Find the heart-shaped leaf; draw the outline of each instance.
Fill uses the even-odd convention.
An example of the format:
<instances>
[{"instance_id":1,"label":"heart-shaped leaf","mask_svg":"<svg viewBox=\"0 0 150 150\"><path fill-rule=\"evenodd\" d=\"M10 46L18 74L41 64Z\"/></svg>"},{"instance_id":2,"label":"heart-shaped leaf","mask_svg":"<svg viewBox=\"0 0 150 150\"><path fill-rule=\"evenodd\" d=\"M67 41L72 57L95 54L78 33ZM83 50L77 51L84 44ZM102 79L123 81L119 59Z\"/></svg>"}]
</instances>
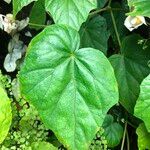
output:
<instances>
[{"instance_id":1,"label":"heart-shaped leaf","mask_svg":"<svg viewBox=\"0 0 150 150\"><path fill-rule=\"evenodd\" d=\"M106 54L107 52L107 43L109 36L109 32L107 30L107 24L105 18L104 18L100 16L97 16L89 20L85 23L82 26L79 33L80 33L81 41L80 47L90 47L101 50L102 51Z\"/></svg>"},{"instance_id":2,"label":"heart-shaped leaf","mask_svg":"<svg viewBox=\"0 0 150 150\"><path fill-rule=\"evenodd\" d=\"M59 24L63 24L68 25L78 30L83 22L85 22L88 16L89 12L97 7L97 0L45 0L45 3L46 11L50 12L53 18L55 23Z\"/></svg>"},{"instance_id":3,"label":"heart-shaped leaf","mask_svg":"<svg viewBox=\"0 0 150 150\"><path fill-rule=\"evenodd\" d=\"M150 121L149 117L150 107L150 75L144 79L140 87L140 95L135 106L134 112L135 116L143 120L145 124L148 131L150 132Z\"/></svg>"},{"instance_id":4,"label":"heart-shaped leaf","mask_svg":"<svg viewBox=\"0 0 150 150\"><path fill-rule=\"evenodd\" d=\"M117 54L110 57L109 59L115 70L116 77L119 85L120 101L123 106L131 113L133 113L134 107L139 94L140 86L140 84L145 77L150 73L150 69L148 66L148 62L150 59L150 54L149 47L148 45L147 49L143 49L143 44L138 44L138 41L143 39L138 35L133 35L135 34L128 36L123 40L122 45L121 54Z\"/></svg>"},{"instance_id":5,"label":"heart-shaped leaf","mask_svg":"<svg viewBox=\"0 0 150 150\"><path fill-rule=\"evenodd\" d=\"M19 76L20 77L21 89L23 94L37 109L45 125L53 131L61 142L69 149L76 150L83 150L87 149L102 123L107 112L118 100L118 92L117 85L113 70L108 60L103 53L98 50L90 48L79 49L80 44L80 40L78 32L72 28L62 25L53 25L46 28L37 37L33 39L29 46L27 55Z\"/></svg>"}]
</instances>

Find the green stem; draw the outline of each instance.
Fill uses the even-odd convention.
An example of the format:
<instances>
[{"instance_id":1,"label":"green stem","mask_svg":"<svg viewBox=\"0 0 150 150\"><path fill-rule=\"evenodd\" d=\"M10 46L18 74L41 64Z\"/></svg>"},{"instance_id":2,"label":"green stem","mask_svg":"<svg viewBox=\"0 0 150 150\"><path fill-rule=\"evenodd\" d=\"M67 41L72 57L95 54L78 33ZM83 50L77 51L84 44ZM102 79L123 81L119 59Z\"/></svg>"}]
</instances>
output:
<instances>
[{"instance_id":1,"label":"green stem","mask_svg":"<svg viewBox=\"0 0 150 150\"><path fill-rule=\"evenodd\" d=\"M136 129L137 127L127 120L126 122L132 127Z\"/></svg>"},{"instance_id":2,"label":"green stem","mask_svg":"<svg viewBox=\"0 0 150 150\"><path fill-rule=\"evenodd\" d=\"M127 144L127 150L130 150L130 144L128 132L127 130L126 134Z\"/></svg>"},{"instance_id":3,"label":"green stem","mask_svg":"<svg viewBox=\"0 0 150 150\"><path fill-rule=\"evenodd\" d=\"M127 130L127 122L125 122L125 124L123 136L121 147L121 150L125 149L124 148L125 139Z\"/></svg>"},{"instance_id":4,"label":"green stem","mask_svg":"<svg viewBox=\"0 0 150 150\"><path fill-rule=\"evenodd\" d=\"M147 25L150 25L150 22L146 22Z\"/></svg>"},{"instance_id":5,"label":"green stem","mask_svg":"<svg viewBox=\"0 0 150 150\"><path fill-rule=\"evenodd\" d=\"M110 7L112 0L109 0L108 5Z\"/></svg>"},{"instance_id":6,"label":"green stem","mask_svg":"<svg viewBox=\"0 0 150 150\"><path fill-rule=\"evenodd\" d=\"M112 8L108 6L104 7L106 8L99 9L94 11L89 14L90 17L95 15L96 14L100 13L104 11L109 11L110 9L115 11L119 11L124 9L118 8Z\"/></svg>"},{"instance_id":7,"label":"green stem","mask_svg":"<svg viewBox=\"0 0 150 150\"><path fill-rule=\"evenodd\" d=\"M48 26L46 25L37 24L33 23L29 23L29 25L33 26L40 27L44 28Z\"/></svg>"},{"instance_id":8,"label":"green stem","mask_svg":"<svg viewBox=\"0 0 150 150\"><path fill-rule=\"evenodd\" d=\"M90 13L90 16L92 16L101 12L109 10L109 8L108 7L104 7L106 8L99 9Z\"/></svg>"},{"instance_id":9,"label":"green stem","mask_svg":"<svg viewBox=\"0 0 150 150\"><path fill-rule=\"evenodd\" d=\"M113 13L112 9L110 9L110 12L113 24L115 32L118 42L120 49L121 47L121 42L117 28L115 19Z\"/></svg>"},{"instance_id":10,"label":"green stem","mask_svg":"<svg viewBox=\"0 0 150 150\"><path fill-rule=\"evenodd\" d=\"M120 8L111 8L111 10L116 11L126 11L124 9Z\"/></svg>"}]
</instances>

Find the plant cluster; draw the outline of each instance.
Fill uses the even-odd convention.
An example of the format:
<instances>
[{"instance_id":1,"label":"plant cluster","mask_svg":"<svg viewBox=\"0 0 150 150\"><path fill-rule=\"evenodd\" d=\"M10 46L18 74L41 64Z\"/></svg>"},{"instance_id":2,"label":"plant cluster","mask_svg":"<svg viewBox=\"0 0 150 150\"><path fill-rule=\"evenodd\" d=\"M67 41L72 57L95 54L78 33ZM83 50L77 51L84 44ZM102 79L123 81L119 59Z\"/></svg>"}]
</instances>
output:
<instances>
[{"instance_id":1,"label":"plant cluster","mask_svg":"<svg viewBox=\"0 0 150 150\"><path fill-rule=\"evenodd\" d=\"M150 32L149 28L150 20L150 0L3 0L0 9L0 44L1 48L0 63L0 150L85 150L141 150L150 149L150 64Z\"/></svg>"}]
</instances>

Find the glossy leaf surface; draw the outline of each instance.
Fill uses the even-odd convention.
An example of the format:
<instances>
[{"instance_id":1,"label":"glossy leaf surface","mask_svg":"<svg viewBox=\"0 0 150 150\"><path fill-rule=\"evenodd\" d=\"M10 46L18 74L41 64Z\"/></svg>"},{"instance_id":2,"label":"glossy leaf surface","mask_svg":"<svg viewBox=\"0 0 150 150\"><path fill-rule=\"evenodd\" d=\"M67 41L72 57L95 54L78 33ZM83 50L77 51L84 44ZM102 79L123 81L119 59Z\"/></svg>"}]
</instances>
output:
<instances>
[{"instance_id":1,"label":"glossy leaf surface","mask_svg":"<svg viewBox=\"0 0 150 150\"><path fill-rule=\"evenodd\" d=\"M138 146L139 150L143 150L150 149L150 132L149 134L144 124L143 122L142 124L140 124L136 131L136 132L138 136Z\"/></svg>"},{"instance_id":2,"label":"glossy leaf surface","mask_svg":"<svg viewBox=\"0 0 150 150\"><path fill-rule=\"evenodd\" d=\"M117 54L110 57L109 59L115 70L116 77L118 82L120 97L120 103L131 113L133 113L134 107L139 94L140 86L140 84L145 77L150 73L150 69L148 66L148 62L150 59L150 54L149 47L146 48L148 49L143 49L143 45L138 44L138 41L142 39L139 35L130 35L123 40L122 45L121 54Z\"/></svg>"},{"instance_id":3,"label":"glossy leaf surface","mask_svg":"<svg viewBox=\"0 0 150 150\"><path fill-rule=\"evenodd\" d=\"M72 28L62 25L53 25L46 28L36 37L30 43L24 65L20 73L20 78L22 94L36 107L43 121L47 127L54 131L59 140L69 149L78 150L87 149L103 121L107 112L118 100L118 92L117 85L113 70L109 62L102 52L98 50L90 48L79 49L80 44L80 40L78 32Z\"/></svg>"},{"instance_id":4,"label":"glossy leaf surface","mask_svg":"<svg viewBox=\"0 0 150 150\"><path fill-rule=\"evenodd\" d=\"M10 102L9 98L8 98L6 93L1 85L0 86L0 144L1 144L7 135L11 124L12 116Z\"/></svg>"},{"instance_id":5,"label":"glossy leaf surface","mask_svg":"<svg viewBox=\"0 0 150 150\"><path fill-rule=\"evenodd\" d=\"M150 75L144 79L140 87L140 93L139 97L135 106L134 112L135 116L143 120L145 124L148 131L150 132L150 120L149 116L150 108Z\"/></svg>"},{"instance_id":6,"label":"glossy leaf surface","mask_svg":"<svg viewBox=\"0 0 150 150\"><path fill-rule=\"evenodd\" d=\"M76 29L76 30L80 30L79 29L82 23L86 21L87 18L89 13L92 9L96 9L97 5L97 0L45 0L45 3L46 11L50 12L50 13L53 18L55 23L58 24L63 24L68 25Z\"/></svg>"}]
</instances>

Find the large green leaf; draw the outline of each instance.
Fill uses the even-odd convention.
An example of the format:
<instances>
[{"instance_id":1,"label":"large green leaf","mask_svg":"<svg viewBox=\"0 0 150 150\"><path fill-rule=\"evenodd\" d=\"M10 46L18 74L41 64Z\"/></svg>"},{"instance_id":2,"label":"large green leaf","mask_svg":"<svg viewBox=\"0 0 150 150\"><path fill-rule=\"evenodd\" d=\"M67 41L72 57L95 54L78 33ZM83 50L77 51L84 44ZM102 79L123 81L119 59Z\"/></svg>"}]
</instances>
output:
<instances>
[{"instance_id":1,"label":"large green leaf","mask_svg":"<svg viewBox=\"0 0 150 150\"><path fill-rule=\"evenodd\" d=\"M137 15L143 16L150 17L150 0L128 0L128 2L129 6L134 8L135 9L131 12L127 14L129 15L134 16L139 16Z\"/></svg>"},{"instance_id":2,"label":"large green leaf","mask_svg":"<svg viewBox=\"0 0 150 150\"><path fill-rule=\"evenodd\" d=\"M150 75L144 79L140 87L140 93L139 97L135 106L134 112L135 116L143 120L146 126L148 131L150 132L150 120L149 116L150 110Z\"/></svg>"},{"instance_id":3,"label":"large green leaf","mask_svg":"<svg viewBox=\"0 0 150 150\"><path fill-rule=\"evenodd\" d=\"M121 125L119 123L115 122L114 123L114 119L112 115L106 115L105 119L103 123L104 133L105 139L106 137L108 147L113 147L117 146L120 142L121 139L123 135L123 129Z\"/></svg>"},{"instance_id":4,"label":"large green leaf","mask_svg":"<svg viewBox=\"0 0 150 150\"><path fill-rule=\"evenodd\" d=\"M13 0L13 15L16 16L19 11L25 6L26 6L32 2L34 1L38 1L36 0Z\"/></svg>"},{"instance_id":5,"label":"large green leaf","mask_svg":"<svg viewBox=\"0 0 150 150\"><path fill-rule=\"evenodd\" d=\"M87 18L90 11L91 10L96 8L97 6L97 0L45 0L45 6L47 11L50 12L53 18L55 23L60 24L65 24L70 26L78 30L83 22L85 22Z\"/></svg>"},{"instance_id":6,"label":"large green leaf","mask_svg":"<svg viewBox=\"0 0 150 150\"><path fill-rule=\"evenodd\" d=\"M101 17L102 16L99 16L95 17L83 24L80 30L81 44L82 49L84 47L90 47L98 49L102 51L106 54L107 52L107 43L109 36L109 32L107 30L107 24L105 18Z\"/></svg>"},{"instance_id":7,"label":"large green leaf","mask_svg":"<svg viewBox=\"0 0 150 150\"><path fill-rule=\"evenodd\" d=\"M117 54L110 57L110 61L113 66L115 70L115 74L119 85L120 101L123 106L130 112L133 113L133 108L134 110L135 103L138 97L140 88L140 84L145 77L150 73L150 69L148 66L148 61L150 60L150 56L149 45L147 49L142 49L143 45L138 44L138 40L142 39L140 36L136 35L130 35L123 40L122 45L121 54Z\"/></svg>"},{"instance_id":8,"label":"large green leaf","mask_svg":"<svg viewBox=\"0 0 150 150\"><path fill-rule=\"evenodd\" d=\"M45 23L46 18L45 5L45 0L37 0L39 1L35 2L33 6L31 11L30 15L29 19L30 17L30 23L35 24L44 25ZM41 29L41 27L39 26L30 25L31 28L34 28L38 30L39 29Z\"/></svg>"},{"instance_id":9,"label":"large green leaf","mask_svg":"<svg viewBox=\"0 0 150 150\"><path fill-rule=\"evenodd\" d=\"M8 98L6 93L0 84L0 144L1 144L7 135L8 132L11 124L12 116L10 102L9 98Z\"/></svg>"},{"instance_id":10,"label":"large green leaf","mask_svg":"<svg viewBox=\"0 0 150 150\"><path fill-rule=\"evenodd\" d=\"M78 32L72 28L62 25L53 25L46 28L35 38L34 38L30 44L23 68L21 69L20 76L21 89L22 93L37 109L45 125L53 131L61 142L69 149L76 150L83 150L87 149L91 141L94 137L99 128L102 123L105 116L110 107L114 105L118 100L118 94L117 85L112 67L103 53L97 50L90 48L79 49L80 41Z\"/></svg>"},{"instance_id":11,"label":"large green leaf","mask_svg":"<svg viewBox=\"0 0 150 150\"><path fill-rule=\"evenodd\" d=\"M139 150L149 150L150 148L150 132L149 134L144 124L143 122L142 124L140 124L136 131L136 132L138 136L138 146Z\"/></svg>"}]
</instances>

